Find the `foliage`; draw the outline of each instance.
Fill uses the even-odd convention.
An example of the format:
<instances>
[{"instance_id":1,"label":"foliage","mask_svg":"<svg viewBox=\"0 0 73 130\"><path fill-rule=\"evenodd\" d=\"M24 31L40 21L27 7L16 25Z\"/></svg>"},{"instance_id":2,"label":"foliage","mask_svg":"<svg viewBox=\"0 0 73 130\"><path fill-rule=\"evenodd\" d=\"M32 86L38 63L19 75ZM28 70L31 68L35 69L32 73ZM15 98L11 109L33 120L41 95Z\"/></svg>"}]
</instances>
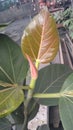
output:
<instances>
[{"instance_id":1,"label":"foliage","mask_svg":"<svg viewBox=\"0 0 73 130\"><path fill-rule=\"evenodd\" d=\"M72 71L68 66L60 64L56 64L52 65L50 63L53 60L57 53L59 46L59 37L58 32L56 28L56 24L52 16L51 16L46 8L43 8L40 13L36 16L35 16L31 22L26 28L24 31L21 42L21 47L19 46L12 40L6 35L2 34L0 34L0 118L0 128L4 130L11 130L12 126L15 126L17 130L21 129L22 130L28 130L28 121L32 119L36 114L37 113L39 108L39 104L52 105L59 105L60 111L60 116L65 130L72 130L73 126L72 119L73 116L72 113L73 87L73 75ZM30 67L31 77L30 82L28 85L24 84L25 78L27 77L27 73L29 69ZM37 130L50 130L47 125L42 125L37 128ZM39 65L42 63L48 63L50 64L49 65L39 70ZM69 117L69 123L68 121L67 123L68 119Z\"/></svg>"},{"instance_id":2,"label":"foliage","mask_svg":"<svg viewBox=\"0 0 73 130\"><path fill-rule=\"evenodd\" d=\"M20 47L7 36L3 34L0 34L0 57L1 55L0 64L0 85L4 87L1 88L0 95L0 115L3 116L6 114L11 112L17 108L21 103L24 99L24 95L23 92L19 86L21 86L23 82L24 78L25 79L28 68L27 62L24 58L21 52L21 51Z\"/></svg>"},{"instance_id":3,"label":"foliage","mask_svg":"<svg viewBox=\"0 0 73 130\"><path fill-rule=\"evenodd\" d=\"M62 88L61 92L63 92L63 95L60 99L59 105L60 107L60 114L63 125L65 130L69 130L67 129L71 130L73 126L73 121L72 123L73 114L72 116L73 110L73 72L66 80L64 83L63 87Z\"/></svg>"},{"instance_id":4,"label":"foliage","mask_svg":"<svg viewBox=\"0 0 73 130\"><path fill-rule=\"evenodd\" d=\"M67 29L69 32L70 37L73 39L73 13L72 8L68 8L65 12L64 10L63 17L63 24Z\"/></svg>"},{"instance_id":5,"label":"foliage","mask_svg":"<svg viewBox=\"0 0 73 130\"><path fill-rule=\"evenodd\" d=\"M62 23L64 27L68 30L70 36L73 40L73 12L71 7L67 8L66 10L58 12L54 14L54 18L55 18L57 23Z\"/></svg>"},{"instance_id":6,"label":"foliage","mask_svg":"<svg viewBox=\"0 0 73 130\"><path fill-rule=\"evenodd\" d=\"M22 42L21 47L24 55L26 54L30 56L30 58L34 61L36 61L36 59L41 63L47 63L51 61L55 56L57 52L59 44L59 41L58 32L56 28L56 24L54 20L53 21L53 17L48 13L48 10L46 10L46 14L43 10L39 13L40 14L36 16L24 31L22 38ZM45 19L42 18L45 16Z\"/></svg>"}]
</instances>

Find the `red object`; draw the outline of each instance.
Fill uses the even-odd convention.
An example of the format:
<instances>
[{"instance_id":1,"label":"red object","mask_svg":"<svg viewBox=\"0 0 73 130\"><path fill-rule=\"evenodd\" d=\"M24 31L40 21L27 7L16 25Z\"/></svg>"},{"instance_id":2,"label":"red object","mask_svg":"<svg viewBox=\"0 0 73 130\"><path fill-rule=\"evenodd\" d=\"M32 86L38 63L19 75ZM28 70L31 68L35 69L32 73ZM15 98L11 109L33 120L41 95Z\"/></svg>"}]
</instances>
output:
<instances>
[{"instance_id":1,"label":"red object","mask_svg":"<svg viewBox=\"0 0 73 130\"><path fill-rule=\"evenodd\" d=\"M30 66L31 76L33 79L37 79L38 75L38 73L37 69L34 64L29 55L25 54L26 57L28 61Z\"/></svg>"}]
</instances>

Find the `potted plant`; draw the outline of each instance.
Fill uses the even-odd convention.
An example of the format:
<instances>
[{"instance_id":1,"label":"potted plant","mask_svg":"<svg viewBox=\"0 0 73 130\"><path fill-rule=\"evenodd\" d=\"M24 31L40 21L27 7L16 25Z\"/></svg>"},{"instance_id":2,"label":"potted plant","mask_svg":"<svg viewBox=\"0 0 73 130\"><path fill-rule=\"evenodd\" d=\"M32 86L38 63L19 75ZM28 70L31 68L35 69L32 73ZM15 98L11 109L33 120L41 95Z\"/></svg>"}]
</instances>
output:
<instances>
[{"instance_id":1,"label":"potted plant","mask_svg":"<svg viewBox=\"0 0 73 130\"><path fill-rule=\"evenodd\" d=\"M43 64L49 63L53 60L57 53L59 46L59 37L55 22L53 18L48 11L47 8L44 7L40 12L39 14L35 16L31 22L25 29L22 38L21 43L21 47L19 46L5 34L0 34L0 118L0 129L7 130L12 130L15 125L15 129L28 130L28 122L35 116L38 111L40 103L49 106L59 105L60 115L64 130L72 130L73 126L72 120L73 114L72 116L73 92L73 75L72 71L68 66L61 64L54 64L52 65L50 64L43 68L39 70L39 67L41 63L45 63ZM23 83L26 78L29 69L30 67L31 77L30 82L28 85L24 84L23 86ZM49 128L46 124L42 126L38 127L37 130L49 130Z\"/></svg>"}]
</instances>

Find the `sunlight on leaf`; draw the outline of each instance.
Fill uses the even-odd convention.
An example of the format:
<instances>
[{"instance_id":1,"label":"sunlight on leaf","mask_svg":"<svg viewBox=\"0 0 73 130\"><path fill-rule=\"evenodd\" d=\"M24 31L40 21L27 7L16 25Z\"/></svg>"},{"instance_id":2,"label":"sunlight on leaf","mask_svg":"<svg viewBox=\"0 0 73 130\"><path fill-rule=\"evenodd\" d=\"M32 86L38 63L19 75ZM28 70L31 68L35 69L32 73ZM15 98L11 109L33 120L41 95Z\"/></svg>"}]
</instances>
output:
<instances>
[{"instance_id":1,"label":"sunlight on leaf","mask_svg":"<svg viewBox=\"0 0 73 130\"><path fill-rule=\"evenodd\" d=\"M23 57L22 52L20 46L16 44L13 40L6 35L4 34L0 34L0 116L3 116L8 114L15 110L23 101L24 99L24 95L22 89L21 91L22 87L21 87L24 81L24 80L26 77L28 69L28 64L27 60ZM26 85L24 88L25 89Z\"/></svg>"},{"instance_id":2,"label":"sunlight on leaf","mask_svg":"<svg viewBox=\"0 0 73 130\"><path fill-rule=\"evenodd\" d=\"M41 63L47 63L53 60L56 55L57 51L58 51L59 43L59 37L58 32L56 26L56 24L53 18L50 13L49 13L47 8L45 8L41 10L39 14L35 16L29 25L28 25L24 31L21 42L21 47L24 55L26 54L30 56L30 58L34 61L38 60Z\"/></svg>"},{"instance_id":3,"label":"sunlight on leaf","mask_svg":"<svg viewBox=\"0 0 73 130\"><path fill-rule=\"evenodd\" d=\"M22 102L24 99L24 95L22 89L21 91L18 87L12 88L13 87L9 88L8 88L0 90L0 116L4 116L10 113L16 109Z\"/></svg>"}]
</instances>

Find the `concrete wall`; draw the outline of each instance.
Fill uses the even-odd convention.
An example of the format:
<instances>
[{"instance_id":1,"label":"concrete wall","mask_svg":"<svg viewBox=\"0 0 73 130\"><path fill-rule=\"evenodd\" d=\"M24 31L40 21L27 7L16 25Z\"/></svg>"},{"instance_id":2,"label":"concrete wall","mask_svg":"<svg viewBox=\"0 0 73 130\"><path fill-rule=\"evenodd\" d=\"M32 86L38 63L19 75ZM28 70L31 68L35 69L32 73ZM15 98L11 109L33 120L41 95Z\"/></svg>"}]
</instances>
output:
<instances>
[{"instance_id":1,"label":"concrete wall","mask_svg":"<svg viewBox=\"0 0 73 130\"><path fill-rule=\"evenodd\" d=\"M19 10L17 7L11 8L7 10L0 12L0 23L8 22L12 20L23 18L27 16L31 17L32 13L33 15L32 7L30 3L26 3L28 4L24 4L20 5L20 6Z\"/></svg>"}]
</instances>

